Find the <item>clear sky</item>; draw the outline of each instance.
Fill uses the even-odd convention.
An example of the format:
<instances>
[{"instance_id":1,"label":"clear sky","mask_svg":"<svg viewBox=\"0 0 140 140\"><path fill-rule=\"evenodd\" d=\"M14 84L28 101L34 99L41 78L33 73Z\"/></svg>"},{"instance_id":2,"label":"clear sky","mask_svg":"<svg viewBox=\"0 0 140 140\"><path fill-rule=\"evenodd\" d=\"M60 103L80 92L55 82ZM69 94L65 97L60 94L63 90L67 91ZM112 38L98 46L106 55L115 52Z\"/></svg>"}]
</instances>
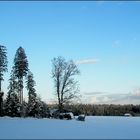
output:
<instances>
[{"instance_id":1,"label":"clear sky","mask_svg":"<svg viewBox=\"0 0 140 140\"><path fill-rule=\"evenodd\" d=\"M90 2L82 1L68 1L36 2L31 1L29 2L22 1L18 2L0 1L0 44L6 46L8 51L8 58L9 64L8 68L9 72L5 76L5 80L3 83L3 89L6 93L7 89L9 76L13 62L14 56L18 47L21 46L25 49L29 62L29 66L35 77L37 93L41 96L44 101L51 102L54 98L53 81L51 78L51 61L53 57L62 56L68 60L71 59L77 61L81 74L78 78L80 86L80 92L82 95L82 102L91 103L119 103L123 104L128 103L132 103L136 104L140 103L140 2L124 2L118 1L114 2L108 1L107 2L101 1L88 1Z\"/></svg>"}]
</instances>

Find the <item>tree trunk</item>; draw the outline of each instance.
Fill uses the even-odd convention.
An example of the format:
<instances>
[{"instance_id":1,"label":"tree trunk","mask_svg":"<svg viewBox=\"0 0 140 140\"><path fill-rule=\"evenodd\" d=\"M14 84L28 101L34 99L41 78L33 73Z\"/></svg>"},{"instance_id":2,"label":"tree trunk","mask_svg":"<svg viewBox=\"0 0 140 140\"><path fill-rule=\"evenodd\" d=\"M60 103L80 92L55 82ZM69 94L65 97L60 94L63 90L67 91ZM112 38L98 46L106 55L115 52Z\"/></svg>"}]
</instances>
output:
<instances>
[{"instance_id":1,"label":"tree trunk","mask_svg":"<svg viewBox=\"0 0 140 140\"><path fill-rule=\"evenodd\" d=\"M0 78L0 93L1 91L1 76Z\"/></svg>"},{"instance_id":2,"label":"tree trunk","mask_svg":"<svg viewBox=\"0 0 140 140\"><path fill-rule=\"evenodd\" d=\"M23 106L23 89L21 89L21 103Z\"/></svg>"},{"instance_id":3,"label":"tree trunk","mask_svg":"<svg viewBox=\"0 0 140 140\"><path fill-rule=\"evenodd\" d=\"M2 77L2 72L0 70L0 93L1 91L1 83L3 78Z\"/></svg>"},{"instance_id":4,"label":"tree trunk","mask_svg":"<svg viewBox=\"0 0 140 140\"><path fill-rule=\"evenodd\" d=\"M4 93L2 92L0 92L0 116L3 116L3 97Z\"/></svg>"},{"instance_id":5,"label":"tree trunk","mask_svg":"<svg viewBox=\"0 0 140 140\"><path fill-rule=\"evenodd\" d=\"M23 102L23 78L20 78L19 81L20 85L19 86L20 89L19 94L19 100L21 105L20 110L21 117L24 117Z\"/></svg>"},{"instance_id":6,"label":"tree trunk","mask_svg":"<svg viewBox=\"0 0 140 140\"><path fill-rule=\"evenodd\" d=\"M20 78L19 81L19 100L22 106L23 102L23 78Z\"/></svg>"},{"instance_id":7,"label":"tree trunk","mask_svg":"<svg viewBox=\"0 0 140 140\"><path fill-rule=\"evenodd\" d=\"M61 114L63 111L63 104L61 103L59 103L59 110Z\"/></svg>"}]
</instances>

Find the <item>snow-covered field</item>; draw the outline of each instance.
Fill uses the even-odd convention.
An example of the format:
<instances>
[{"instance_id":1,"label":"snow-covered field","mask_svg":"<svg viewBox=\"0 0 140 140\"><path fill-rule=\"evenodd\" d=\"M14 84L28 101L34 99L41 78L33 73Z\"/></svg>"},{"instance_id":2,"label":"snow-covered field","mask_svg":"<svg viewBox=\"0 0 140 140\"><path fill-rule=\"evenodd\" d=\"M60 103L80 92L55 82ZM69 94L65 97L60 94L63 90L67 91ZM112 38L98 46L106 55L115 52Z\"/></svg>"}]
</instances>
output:
<instances>
[{"instance_id":1,"label":"snow-covered field","mask_svg":"<svg viewBox=\"0 0 140 140\"><path fill-rule=\"evenodd\" d=\"M74 120L67 120L47 119L40 119L28 118L24 119L18 118L14 118L4 117L0 118L0 139L140 139L140 117L102 117L96 116L94 117L86 117L86 118L85 122L78 121Z\"/></svg>"}]
</instances>

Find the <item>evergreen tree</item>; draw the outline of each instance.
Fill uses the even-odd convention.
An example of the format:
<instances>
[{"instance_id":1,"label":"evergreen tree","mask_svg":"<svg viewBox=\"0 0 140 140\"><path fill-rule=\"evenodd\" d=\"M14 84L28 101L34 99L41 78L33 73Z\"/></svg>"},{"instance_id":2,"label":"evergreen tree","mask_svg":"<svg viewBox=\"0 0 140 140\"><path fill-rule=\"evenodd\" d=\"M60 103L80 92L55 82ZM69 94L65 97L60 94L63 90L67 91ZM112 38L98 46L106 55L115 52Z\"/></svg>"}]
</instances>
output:
<instances>
[{"instance_id":1,"label":"evergreen tree","mask_svg":"<svg viewBox=\"0 0 140 140\"><path fill-rule=\"evenodd\" d=\"M6 99L5 107L4 111L5 109L5 115L13 117L19 117L20 115L20 105L18 97L16 93L12 92L8 92L8 95Z\"/></svg>"},{"instance_id":2,"label":"evergreen tree","mask_svg":"<svg viewBox=\"0 0 140 140\"><path fill-rule=\"evenodd\" d=\"M42 112L42 103L40 99L41 98L37 98L36 103L34 107L35 117L40 118L41 118Z\"/></svg>"},{"instance_id":3,"label":"evergreen tree","mask_svg":"<svg viewBox=\"0 0 140 140\"><path fill-rule=\"evenodd\" d=\"M44 102L42 100L42 113L43 111L42 115L43 119L45 117L50 117L50 111L48 105Z\"/></svg>"},{"instance_id":4,"label":"evergreen tree","mask_svg":"<svg viewBox=\"0 0 140 140\"><path fill-rule=\"evenodd\" d=\"M43 102L42 103L41 98L37 97L37 96L35 88L35 84L37 83L35 83L33 75L31 71L28 71L27 79L26 84L27 82L27 87L26 85L28 92L28 103L27 107L28 106L27 108L28 116L40 118L45 117L47 117L49 113L48 114L48 109L47 105Z\"/></svg>"},{"instance_id":5,"label":"evergreen tree","mask_svg":"<svg viewBox=\"0 0 140 140\"><path fill-rule=\"evenodd\" d=\"M28 113L28 103L27 102L23 100L23 105L22 103L23 110L22 115L23 113L23 117L28 117L29 116Z\"/></svg>"},{"instance_id":6,"label":"evergreen tree","mask_svg":"<svg viewBox=\"0 0 140 140\"><path fill-rule=\"evenodd\" d=\"M19 89L19 100L21 104L21 109L20 107L21 112L21 116L23 116L23 111L24 113L23 106L23 77L27 75L28 69L28 62L27 57L23 48L21 47L19 47L16 52L16 54L14 60L14 68L13 66L14 70L14 74L17 79L18 79Z\"/></svg>"},{"instance_id":7,"label":"evergreen tree","mask_svg":"<svg viewBox=\"0 0 140 140\"><path fill-rule=\"evenodd\" d=\"M4 81L3 77L3 73L7 71L7 62L8 64L7 57L7 51L5 46L0 45L0 116L1 116L4 114L2 113L3 109L3 96L4 94L1 90L1 83L3 79Z\"/></svg>"},{"instance_id":8,"label":"evergreen tree","mask_svg":"<svg viewBox=\"0 0 140 140\"><path fill-rule=\"evenodd\" d=\"M8 89L9 89L5 104L4 111L5 109L5 115L11 116L12 117L16 117L14 116L19 117L20 115L20 107L21 107L17 93L18 93L18 82L17 82L13 73L11 73L11 76L9 80L10 82Z\"/></svg>"},{"instance_id":9,"label":"evergreen tree","mask_svg":"<svg viewBox=\"0 0 140 140\"><path fill-rule=\"evenodd\" d=\"M36 101L36 103L34 107L35 115L35 117L39 118L43 118L45 115L43 114L45 114L43 106L43 102L42 102L40 97L38 97Z\"/></svg>"},{"instance_id":10,"label":"evergreen tree","mask_svg":"<svg viewBox=\"0 0 140 140\"><path fill-rule=\"evenodd\" d=\"M0 92L0 116L3 116L3 97L4 93L2 92Z\"/></svg>"},{"instance_id":11,"label":"evergreen tree","mask_svg":"<svg viewBox=\"0 0 140 140\"><path fill-rule=\"evenodd\" d=\"M29 71L27 77L27 82L26 80L27 86L26 85L28 92L28 108L27 106L28 110L28 114L29 116L33 116L34 117L35 116L35 112L36 98L37 97L35 87L34 89L35 83L35 82L33 78L33 74Z\"/></svg>"},{"instance_id":12,"label":"evergreen tree","mask_svg":"<svg viewBox=\"0 0 140 140\"><path fill-rule=\"evenodd\" d=\"M7 62L8 64L7 57L7 51L5 46L0 45L0 93L1 91L1 81L4 80L3 77L3 72L6 72L7 70Z\"/></svg>"}]
</instances>

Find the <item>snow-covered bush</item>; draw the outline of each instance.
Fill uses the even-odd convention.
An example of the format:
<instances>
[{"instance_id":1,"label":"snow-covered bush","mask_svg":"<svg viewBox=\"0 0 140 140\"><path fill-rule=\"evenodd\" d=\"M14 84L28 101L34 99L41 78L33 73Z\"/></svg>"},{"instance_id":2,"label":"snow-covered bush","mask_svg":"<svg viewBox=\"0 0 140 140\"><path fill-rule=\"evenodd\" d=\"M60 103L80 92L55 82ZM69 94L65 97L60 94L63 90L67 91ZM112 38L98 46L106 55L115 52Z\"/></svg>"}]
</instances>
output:
<instances>
[{"instance_id":1,"label":"snow-covered bush","mask_svg":"<svg viewBox=\"0 0 140 140\"><path fill-rule=\"evenodd\" d=\"M69 113L60 113L59 118L61 119L65 119L70 120L74 118L74 116L72 112L67 112Z\"/></svg>"},{"instance_id":2,"label":"snow-covered bush","mask_svg":"<svg viewBox=\"0 0 140 140\"><path fill-rule=\"evenodd\" d=\"M79 115L77 119L79 121L85 121L85 115L83 114L81 115Z\"/></svg>"}]
</instances>

